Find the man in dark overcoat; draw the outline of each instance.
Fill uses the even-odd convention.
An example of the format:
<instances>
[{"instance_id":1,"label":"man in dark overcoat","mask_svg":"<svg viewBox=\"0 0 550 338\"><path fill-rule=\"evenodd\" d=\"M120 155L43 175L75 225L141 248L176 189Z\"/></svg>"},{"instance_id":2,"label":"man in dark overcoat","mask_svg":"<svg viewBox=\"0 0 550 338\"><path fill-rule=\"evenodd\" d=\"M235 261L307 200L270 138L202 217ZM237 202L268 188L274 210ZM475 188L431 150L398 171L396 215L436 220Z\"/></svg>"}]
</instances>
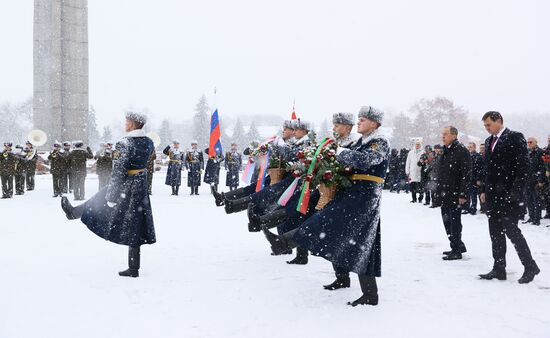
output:
<instances>
[{"instance_id":1,"label":"man in dark overcoat","mask_svg":"<svg viewBox=\"0 0 550 338\"><path fill-rule=\"evenodd\" d=\"M198 149L198 142L194 140L191 144L192 149L188 151L185 156L185 167L188 171L188 186L191 191L190 195L199 195L198 189L201 184L201 177L204 166L204 158L202 153Z\"/></svg>"},{"instance_id":2,"label":"man in dark overcoat","mask_svg":"<svg viewBox=\"0 0 550 338\"><path fill-rule=\"evenodd\" d=\"M75 148L71 151L69 156L70 162L71 179L73 182L73 191L75 200L85 200L85 179L87 175L87 160L92 159L94 155L89 147L85 149L83 148L84 144L82 141L75 141Z\"/></svg>"},{"instance_id":3,"label":"man in dark overcoat","mask_svg":"<svg viewBox=\"0 0 550 338\"><path fill-rule=\"evenodd\" d=\"M64 194L73 192L73 181L71 177L71 173L70 166L71 168L70 157L70 153L72 149L72 143L66 140L63 144L63 149L62 153L63 157L65 160L65 171L63 177L63 192Z\"/></svg>"},{"instance_id":4,"label":"man in dark overcoat","mask_svg":"<svg viewBox=\"0 0 550 338\"><path fill-rule=\"evenodd\" d=\"M12 152L12 148L13 144L10 142L5 142L3 151L0 154L0 175L2 186L2 199L12 198L13 194L13 187L15 167L17 161L16 157Z\"/></svg>"},{"instance_id":5,"label":"man in dark overcoat","mask_svg":"<svg viewBox=\"0 0 550 338\"><path fill-rule=\"evenodd\" d=\"M528 155L529 159L529 163L525 201L527 201L527 206L529 215L529 219L525 223L531 223L534 225L540 225L544 193L544 188L546 179L545 172L545 167L543 158L544 152L538 145L537 139L534 137L529 137L527 143L529 151Z\"/></svg>"},{"instance_id":6,"label":"man in dark overcoat","mask_svg":"<svg viewBox=\"0 0 550 338\"><path fill-rule=\"evenodd\" d=\"M495 111L489 111L483 116L482 120L486 129L491 135L485 142L485 179L482 188L481 201L486 203L493 257L494 261L493 269L489 273L479 275L481 279L492 280L490 279L506 280L506 236L512 242L522 264L525 270L518 282L522 284L531 282L540 270L533 258L529 247L518 225L519 218L528 171L528 153L526 141L522 134L504 127L502 114Z\"/></svg>"},{"instance_id":7,"label":"man in dark overcoat","mask_svg":"<svg viewBox=\"0 0 550 338\"><path fill-rule=\"evenodd\" d=\"M24 148L20 145L16 145L16 149L14 153L16 160L14 175L15 187L15 195L23 195L25 190L25 160L26 154L23 150Z\"/></svg>"},{"instance_id":8,"label":"man in dark overcoat","mask_svg":"<svg viewBox=\"0 0 550 338\"><path fill-rule=\"evenodd\" d=\"M468 186L471 182L472 170L471 158L469 153L465 146L458 141L458 131L454 126L449 126L442 129L443 153L439 161L437 191L441 204L441 213L445 230L450 242L451 251L447 251L443 252L443 260L456 260L462 258L462 253L466 252L466 248L462 240L462 233L461 212L462 207L467 207Z\"/></svg>"},{"instance_id":9,"label":"man in dark overcoat","mask_svg":"<svg viewBox=\"0 0 550 338\"><path fill-rule=\"evenodd\" d=\"M28 192L34 190L35 184L35 179L36 169L38 157L37 151L31 142L27 140L24 151L26 155L25 156L25 167L24 165L25 174L26 188Z\"/></svg>"},{"instance_id":10,"label":"man in dark overcoat","mask_svg":"<svg viewBox=\"0 0 550 338\"><path fill-rule=\"evenodd\" d=\"M112 143L106 143L101 145L102 149L96 153L94 157L96 160L96 172L98 176L99 186L99 190L100 190L107 185L110 179L112 173L113 167L113 160Z\"/></svg>"},{"instance_id":11,"label":"man in dark overcoat","mask_svg":"<svg viewBox=\"0 0 550 338\"><path fill-rule=\"evenodd\" d=\"M115 147L117 154L114 164L112 176L109 184L85 203L75 207L71 206L67 198L62 197L62 207L69 219L80 219L90 230L100 237L114 243L129 246L128 259L129 269L119 272L119 276L134 277L139 277L140 261L140 246L144 244L154 244L156 240L151 204L147 189L147 163L154 149L153 141L147 137L142 129L146 121L146 117L142 114L130 112L126 114L126 127L127 135L118 142Z\"/></svg>"},{"instance_id":12,"label":"man in dark overcoat","mask_svg":"<svg viewBox=\"0 0 550 338\"><path fill-rule=\"evenodd\" d=\"M365 304L378 305L378 291L375 277L381 275L380 209L383 184L389 162L390 147L387 138L378 131L383 119L383 113L369 106L360 108L357 132L363 135L350 149L339 148L336 155L339 163L352 169L351 179L355 182L351 187L340 190L333 199L322 209L313 215L298 228L281 236L274 235L264 228L264 232L275 255L294 247L301 246L309 251L330 261L342 271L354 272L358 274L363 295L358 299L347 304L354 306Z\"/></svg>"}]
</instances>

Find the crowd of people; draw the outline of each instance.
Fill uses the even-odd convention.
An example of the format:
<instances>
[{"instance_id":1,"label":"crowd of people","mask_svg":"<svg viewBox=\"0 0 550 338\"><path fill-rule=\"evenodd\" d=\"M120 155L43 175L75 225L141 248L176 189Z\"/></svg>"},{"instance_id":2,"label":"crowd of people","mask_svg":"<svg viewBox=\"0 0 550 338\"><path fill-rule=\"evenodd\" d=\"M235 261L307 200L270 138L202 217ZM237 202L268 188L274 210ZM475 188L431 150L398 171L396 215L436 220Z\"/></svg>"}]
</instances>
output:
<instances>
[{"instance_id":1,"label":"crowd of people","mask_svg":"<svg viewBox=\"0 0 550 338\"><path fill-rule=\"evenodd\" d=\"M506 280L506 236L512 241L525 270L518 282L524 284L531 282L540 271L518 226L527 211L533 224L540 224L542 204L547 195L547 181L550 171L548 150L539 149L535 138L525 139L522 134L506 128L501 113L493 111L487 112L481 120L490 135L477 151L475 142L464 145L458 141L459 130L452 126L442 126L441 145L423 147L421 139L416 139L413 150L391 150L389 140L379 130L385 116L380 110L367 106L361 108L356 118L350 113L333 114L333 136L316 141L310 123L301 119L284 121L281 135L244 149L243 154L249 158L243 177L251 174L245 187L238 187L242 158L234 144L226 155L206 149L208 156L205 179L210 185L215 204L229 214L246 211L249 232L263 232L273 255L291 254L296 248L296 257L286 263L300 265L307 264L309 253L331 261L336 280L324 286L327 291L350 287L350 273L357 273L362 295L348 305L377 305L379 300L376 277L381 277L381 230L380 207L383 188L398 193L403 190L411 193L411 203L422 203L433 208L440 208L444 227L450 243L450 250L443 252L443 261L459 260L467 249L462 237L461 215L476 214L478 198L482 213L487 214L494 264L490 272L478 275L482 279ZM144 133L145 115L130 113L126 115L127 136L120 140L112 152L109 144L96 156L98 160L109 152L112 157L110 177L99 192L83 204L72 206L64 195L60 202L68 219L80 219L93 232L106 240L129 247L127 270L119 272L121 276L138 277L140 266L140 245L156 243L152 212L149 198L151 175L148 168L155 150L152 142ZM178 194L183 167L189 170L188 183L192 195L197 195L205 160L195 141L186 153L179 150L179 142L175 141L162 152L170 159L165 183L171 186L173 196ZM226 184L230 191L218 192L220 166L224 161L228 172ZM82 152L81 158L89 158L93 155L89 149ZM271 165L283 175L268 171ZM66 183L59 183L58 190L62 192ZM357 126L357 134L352 133L353 126ZM77 151L69 150L69 158Z\"/></svg>"}]
</instances>

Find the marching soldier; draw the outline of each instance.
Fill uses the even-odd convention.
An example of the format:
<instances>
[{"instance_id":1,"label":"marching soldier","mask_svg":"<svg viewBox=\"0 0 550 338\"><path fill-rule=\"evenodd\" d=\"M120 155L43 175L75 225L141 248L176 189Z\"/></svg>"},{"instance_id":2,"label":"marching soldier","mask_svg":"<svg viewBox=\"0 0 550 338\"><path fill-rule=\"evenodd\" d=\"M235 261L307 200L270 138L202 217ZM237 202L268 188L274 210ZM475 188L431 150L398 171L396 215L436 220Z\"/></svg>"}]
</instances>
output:
<instances>
[{"instance_id":1,"label":"marching soldier","mask_svg":"<svg viewBox=\"0 0 550 338\"><path fill-rule=\"evenodd\" d=\"M16 145L16 150L14 154L16 158L15 171L14 170L15 186L15 195L23 195L25 190L25 154L21 145Z\"/></svg>"},{"instance_id":2,"label":"marching soldier","mask_svg":"<svg viewBox=\"0 0 550 338\"><path fill-rule=\"evenodd\" d=\"M232 191L238 188L239 184L239 174L242 164L242 156L237 150L237 144L232 142L231 147L231 151L226 153L225 159L226 179L226 186Z\"/></svg>"},{"instance_id":3,"label":"marching soldier","mask_svg":"<svg viewBox=\"0 0 550 338\"><path fill-rule=\"evenodd\" d=\"M33 145L30 141L27 140L25 150L26 155L25 158L25 177L26 181L27 191L31 191L34 190L35 184L35 180L36 166L38 158L37 152Z\"/></svg>"},{"instance_id":4,"label":"marching soldier","mask_svg":"<svg viewBox=\"0 0 550 338\"><path fill-rule=\"evenodd\" d=\"M204 179L204 182L211 185L212 188L216 191L218 191L219 177L221 162L225 160L224 156L216 148L216 155L213 157L209 157L206 164ZM205 152L209 156L209 148L205 148Z\"/></svg>"},{"instance_id":5,"label":"marching soldier","mask_svg":"<svg viewBox=\"0 0 550 338\"><path fill-rule=\"evenodd\" d=\"M12 198L13 194L13 185L15 166L17 160L15 156L12 152L12 148L13 144L10 142L5 142L4 145L4 149L0 156L0 174L2 185L2 199Z\"/></svg>"},{"instance_id":6,"label":"marching soldier","mask_svg":"<svg viewBox=\"0 0 550 338\"><path fill-rule=\"evenodd\" d=\"M152 193L152 185L153 177L155 169L156 153L156 151L153 151L148 161L147 166L147 176L148 190L148 194L151 195Z\"/></svg>"},{"instance_id":7,"label":"marching soldier","mask_svg":"<svg viewBox=\"0 0 550 338\"><path fill-rule=\"evenodd\" d=\"M72 146L71 142L65 141L63 144L62 158L65 160L64 169L62 180L62 190L64 194L68 193L72 193L73 189L72 187L73 183L71 177L71 171L70 167L71 165L69 156L71 151Z\"/></svg>"},{"instance_id":8,"label":"marching soldier","mask_svg":"<svg viewBox=\"0 0 550 338\"><path fill-rule=\"evenodd\" d=\"M63 192L63 176L65 172L66 161L61 151L61 144L58 142L56 142L52 151L48 156L48 160L50 164L50 171L52 175L53 183L53 197L62 196Z\"/></svg>"},{"instance_id":9,"label":"marching soldier","mask_svg":"<svg viewBox=\"0 0 550 338\"><path fill-rule=\"evenodd\" d=\"M197 150L198 144L195 140L191 143L192 149L188 151L185 157L185 168L189 171L188 176L188 186L191 190L191 194L199 195L198 188L201 184L201 177L202 171L204 167L204 163L203 154Z\"/></svg>"},{"instance_id":10,"label":"marching soldier","mask_svg":"<svg viewBox=\"0 0 550 338\"><path fill-rule=\"evenodd\" d=\"M70 162L71 178L74 182L73 181L74 200L85 200L85 180L87 173L87 168L86 163L87 159L91 159L94 157L92 152L90 148L83 149L83 141L75 141L75 149L71 151L69 156Z\"/></svg>"},{"instance_id":11,"label":"marching soldier","mask_svg":"<svg viewBox=\"0 0 550 338\"><path fill-rule=\"evenodd\" d=\"M179 192L179 188L181 184L181 172L183 168L184 162L184 153L180 149L180 144L178 140L174 140L171 147L169 144L162 152L169 157L169 162L165 182L166 185L170 185L172 188L172 195L177 196Z\"/></svg>"},{"instance_id":12,"label":"marching soldier","mask_svg":"<svg viewBox=\"0 0 550 338\"><path fill-rule=\"evenodd\" d=\"M142 129L146 121L146 116L136 113L126 113L126 128L127 134L121 141L117 142L113 173L107 188L101 190L89 200L82 204L75 207L71 206L67 198L63 197L61 203L68 219L80 219L90 230L100 237L113 243L128 246L128 269L120 272L119 276L130 277L139 277L140 261L140 245L156 243L156 239L151 205L147 190L147 162L154 150L153 141L147 137Z\"/></svg>"},{"instance_id":13,"label":"marching soldier","mask_svg":"<svg viewBox=\"0 0 550 338\"><path fill-rule=\"evenodd\" d=\"M102 150L97 152L94 158L97 160L96 165L96 171L98 176L99 186L99 190L106 186L109 182L112 173L113 167L113 162L112 143L107 143L102 145Z\"/></svg>"}]
</instances>

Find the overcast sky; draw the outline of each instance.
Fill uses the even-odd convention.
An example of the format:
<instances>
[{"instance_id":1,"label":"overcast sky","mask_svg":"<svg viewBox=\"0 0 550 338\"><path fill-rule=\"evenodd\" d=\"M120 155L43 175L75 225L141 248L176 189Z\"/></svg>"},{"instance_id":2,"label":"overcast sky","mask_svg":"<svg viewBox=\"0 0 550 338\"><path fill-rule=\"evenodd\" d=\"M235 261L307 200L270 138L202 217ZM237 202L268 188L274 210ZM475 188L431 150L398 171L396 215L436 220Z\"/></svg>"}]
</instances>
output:
<instances>
[{"instance_id":1,"label":"overcast sky","mask_svg":"<svg viewBox=\"0 0 550 338\"><path fill-rule=\"evenodd\" d=\"M217 102L221 116L228 115L262 113L289 116L295 98L297 113L307 119L318 120L338 111L356 112L361 105L371 105L396 111L405 110L419 98L440 95L453 98L456 102L479 114L495 108L505 113L534 111L550 113L550 1L505 1L501 0L453 1L375 1L221 0L182 1L178 0L89 0L90 102L96 109L100 123L108 123L127 107L148 108L156 118L189 118L198 99L204 92L212 102L213 87L218 87ZM32 48L33 0L0 0L0 101L20 101L32 95Z\"/></svg>"}]
</instances>

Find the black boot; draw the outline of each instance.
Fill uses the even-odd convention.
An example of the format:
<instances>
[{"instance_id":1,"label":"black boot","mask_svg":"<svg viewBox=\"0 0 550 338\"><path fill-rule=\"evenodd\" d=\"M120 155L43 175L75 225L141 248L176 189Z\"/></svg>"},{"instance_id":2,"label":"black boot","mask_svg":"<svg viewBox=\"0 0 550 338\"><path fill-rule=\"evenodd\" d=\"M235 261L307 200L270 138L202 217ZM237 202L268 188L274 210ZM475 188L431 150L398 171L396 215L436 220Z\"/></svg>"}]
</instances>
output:
<instances>
[{"instance_id":1,"label":"black boot","mask_svg":"<svg viewBox=\"0 0 550 338\"><path fill-rule=\"evenodd\" d=\"M306 265L308 262L308 250L300 247L297 247L296 257L293 259L289 261L287 261L287 264Z\"/></svg>"},{"instance_id":2,"label":"black boot","mask_svg":"<svg viewBox=\"0 0 550 338\"><path fill-rule=\"evenodd\" d=\"M225 201L230 200L235 200L244 197L245 193L244 187L240 188L237 188L231 191L224 194Z\"/></svg>"},{"instance_id":3,"label":"black boot","mask_svg":"<svg viewBox=\"0 0 550 338\"><path fill-rule=\"evenodd\" d=\"M271 249L274 255L280 255L287 251L297 247L297 245L292 239L293 235L295 234L298 229L295 229L280 236L271 233L265 226L261 228L266 238L271 245Z\"/></svg>"},{"instance_id":4,"label":"black boot","mask_svg":"<svg viewBox=\"0 0 550 338\"><path fill-rule=\"evenodd\" d=\"M245 210L248 208L248 204L252 201L252 197L250 196L246 196L235 200L226 200L225 205L225 210L227 214L229 214Z\"/></svg>"},{"instance_id":5,"label":"black boot","mask_svg":"<svg viewBox=\"0 0 550 338\"><path fill-rule=\"evenodd\" d=\"M192 187L190 188L191 192L190 195L193 195L194 193L194 187Z\"/></svg>"},{"instance_id":6,"label":"black boot","mask_svg":"<svg viewBox=\"0 0 550 338\"><path fill-rule=\"evenodd\" d=\"M172 194L170 194L174 196L175 194L175 186L171 186L172 190Z\"/></svg>"},{"instance_id":7,"label":"black boot","mask_svg":"<svg viewBox=\"0 0 550 338\"><path fill-rule=\"evenodd\" d=\"M507 278L505 269L499 269L493 268L489 273L485 274L481 274L479 275L480 279L489 280L495 279L495 278L499 280L506 280L506 278Z\"/></svg>"},{"instance_id":8,"label":"black boot","mask_svg":"<svg viewBox=\"0 0 550 338\"><path fill-rule=\"evenodd\" d=\"M250 232L256 232L261 230L261 226L265 226L269 229L273 228L280 224L286 220L286 210L283 208L278 209L271 213L261 216L256 215L254 212L254 204L250 203L249 202L247 214L248 213L249 222L248 226Z\"/></svg>"},{"instance_id":9,"label":"black boot","mask_svg":"<svg viewBox=\"0 0 550 338\"><path fill-rule=\"evenodd\" d=\"M195 195L199 195L198 188L198 186L194 187L194 189Z\"/></svg>"},{"instance_id":10,"label":"black boot","mask_svg":"<svg viewBox=\"0 0 550 338\"><path fill-rule=\"evenodd\" d=\"M350 286L350 280L349 276L340 276L336 278L336 279L333 283L326 285L323 286L324 289L329 290L336 290L342 288L349 288Z\"/></svg>"},{"instance_id":11,"label":"black boot","mask_svg":"<svg viewBox=\"0 0 550 338\"><path fill-rule=\"evenodd\" d=\"M518 283L522 284L526 284L531 282L534 278L534 277L540 273L540 270L537 265L533 261L533 265L529 267L526 267L524 273L520 279L519 278Z\"/></svg>"},{"instance_id":12,"label":"black boot","mask_svg":"<svg viewBox=\"0 0 550 338\"><path fill-rule=\"evenodd\" d=\"M128 261L129 269L119 272L120 277L121 276L132 277L139 277L140 259L140 247L129 247L128 256Z\"/></svg>"},{"instance_id":13,"label":"black boot","mask_svg":"<svg viewBox=\"0 0 550 338\"><path fill-rule=\"evenodd\" d=\"M352 302L348 302L348 304L354 307L358 305L373 305L373 306L378 304L378 291L375 277L363 275L359 275L359 280L361 288L363 295L358 299Z\"/></svg>"},{"instance_id":14,"label":"black boot","mask_svg":"<svg viewBox=\"0 0 550 338\"><path fill-rule=\"evenodd\" d=\"M69 220L78 219L82 216L83 213L85 208L84 204L79 205L75 207L73 207L65 196L62 196L61 201L61 206L66 215L66 216Z\"/></svg>"},{"instance_id":15,"label":"black boot","mask_svg":"<svg viewBox=\"0 0 550 338\"><path fill-rule=\"evenodd\" d=\"M216 206L223 206L225 201L225 197L223 192L221 193L217 192L217 190L213 190L215 189L211 186L211 192L215 199L215 202Z\"/></svg>"},{"instance_id":16,"label":"black boot","mask_svg":"<svg viewBox=\"0 0 550 338\"><path fill-rule=\"evenodd\" d=\"M178 196L179 192L179 186L178 184L175 188L175 195Z\"/></svg>"}]
</instances>

